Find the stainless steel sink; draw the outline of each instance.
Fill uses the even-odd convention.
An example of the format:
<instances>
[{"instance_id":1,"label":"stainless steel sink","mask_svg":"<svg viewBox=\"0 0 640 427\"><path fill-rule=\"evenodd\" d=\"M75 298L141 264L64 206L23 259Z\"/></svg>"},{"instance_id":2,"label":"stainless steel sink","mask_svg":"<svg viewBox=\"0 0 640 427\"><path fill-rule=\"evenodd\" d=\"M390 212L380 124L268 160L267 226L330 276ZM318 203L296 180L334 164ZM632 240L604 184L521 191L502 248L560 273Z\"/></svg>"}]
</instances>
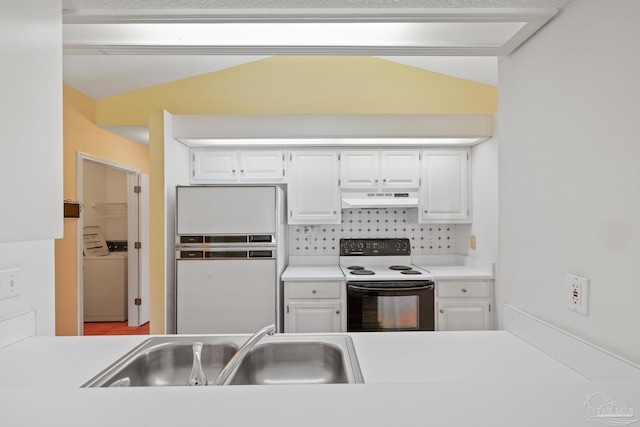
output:
<instances>
[{"instance_id":1,"label":"stainless steel sink","mask_svg":"<svg viewBox=\"0 0 640 427\"><path fill-rule=\"evenodd\" d=\"M351 338L346 335L317 335L277 334L265 338L249 352L224 384L231 385L358 383L364 382ZM149 338L86 383L81 387L142 386L184 386L188 383L193 361L193 343L202 342L202 366L208 380L215 379L237 349L247 340L248 336L211 335L207 336L170 336Z\"/></svg>"},{"instance_id":2,"label":"stainless steel sink","mask_svg":"<svg viewBox=\"0 0 640 427\"><path fill-rule=\"evenodd\" d=\"M187 385L188 380L192 366L193 356L192 346L195 341L203 342L202 355L202 364L207 378L215 378L233 355L239 346L225 338L201 337L157 337L146 340L81 387L107 387L122 383L127 377L126 386L178 386Z\"/></svg>"},{"instance_id":3,"label":"stainless steel sink","mask_svg":"<svg viewBox=\"0 0 640 427\"><path fill-rule=\"evenodd\" d=\"M289 336L266 340L251 350L225 384L234 385L241 385L318 384L358 383L364 382L350 338L345 336L301 337L297 336L293 337Z\"/></svg>"}]
</instances>

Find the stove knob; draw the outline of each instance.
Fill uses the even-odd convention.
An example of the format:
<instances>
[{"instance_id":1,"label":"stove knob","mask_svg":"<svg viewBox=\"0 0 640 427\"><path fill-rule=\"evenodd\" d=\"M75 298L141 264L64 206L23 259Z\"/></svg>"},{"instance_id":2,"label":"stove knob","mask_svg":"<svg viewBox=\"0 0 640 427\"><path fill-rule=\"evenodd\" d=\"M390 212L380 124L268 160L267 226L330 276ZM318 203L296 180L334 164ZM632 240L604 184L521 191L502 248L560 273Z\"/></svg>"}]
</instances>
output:
<instances>
[{"instance_id":1,"label":"stove knob","mask_svg":"<svg viewBox=\"0 0 640 427\"><path fill-rule=\"evenodd\" d=\"M362 250L364 247L364 243L362 242L358 242L357 244L357 248L358 250Z\"/></svg>"}]
</instances>

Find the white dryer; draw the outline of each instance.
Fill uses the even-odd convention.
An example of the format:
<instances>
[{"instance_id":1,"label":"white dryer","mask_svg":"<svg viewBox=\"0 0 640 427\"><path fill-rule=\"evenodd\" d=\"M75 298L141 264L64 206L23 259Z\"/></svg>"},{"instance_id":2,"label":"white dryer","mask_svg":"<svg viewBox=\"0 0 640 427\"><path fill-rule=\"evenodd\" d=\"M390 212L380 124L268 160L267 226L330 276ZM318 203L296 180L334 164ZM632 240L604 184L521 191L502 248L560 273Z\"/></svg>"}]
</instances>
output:
<instances>
[{"instance_id":1,"label":"white dryer","mask_svg":"<svg viewBox=\"0 0 640 427\"><path fill-rule=\"evenodd\" d=\"M84 322L124 321L128 319L128 289L127 252L110 252L99 226L84 227L83 234L84 257L83 264L83 300Z\"/></svg>"}]
</instances>

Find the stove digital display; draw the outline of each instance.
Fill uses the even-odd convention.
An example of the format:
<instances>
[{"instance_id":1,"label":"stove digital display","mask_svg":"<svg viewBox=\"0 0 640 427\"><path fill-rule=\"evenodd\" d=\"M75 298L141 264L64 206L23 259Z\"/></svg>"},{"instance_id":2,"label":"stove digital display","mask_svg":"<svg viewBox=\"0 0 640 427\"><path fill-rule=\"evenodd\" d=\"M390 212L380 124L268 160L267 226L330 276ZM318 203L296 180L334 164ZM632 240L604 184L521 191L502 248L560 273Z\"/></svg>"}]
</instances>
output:
<instances>
[{"instance_id":1,"label":"stove digital display","mask_svg":"<svg viewBox=\"0 0 640 427\"><path fill-rule=\"evenodd\" d=\"M386 242L384 241L371 241L373 242L368 242L366 243L366 247L376 250L382 249L386 249L387 247Z\"/></svg>"}]
</instances>

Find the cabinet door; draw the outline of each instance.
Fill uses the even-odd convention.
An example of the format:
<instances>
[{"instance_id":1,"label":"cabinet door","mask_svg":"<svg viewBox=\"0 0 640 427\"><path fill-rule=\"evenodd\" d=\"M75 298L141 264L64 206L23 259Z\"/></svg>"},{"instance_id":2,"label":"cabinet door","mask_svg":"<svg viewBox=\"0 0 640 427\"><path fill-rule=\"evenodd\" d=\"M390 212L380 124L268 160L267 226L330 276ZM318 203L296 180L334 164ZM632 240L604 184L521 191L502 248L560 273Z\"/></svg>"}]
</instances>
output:
<instances>
[{"instance_id":1,"label":"cabinet door","mask_svg":"<svg viewBox=\"0 0 640 427\"><path fill-rule=\"evenodd\" d=\"M317 333L340 332L340 325L341 305L339 300L289 300L287 304L285 316L285 333Z\"/></svg>"},{"instance_id":2,"label":"cabinet door","mask_svg":"<svg viewBox=\"0 0 640 427\"><path fill-rule=\"evenodd\" d=\"M419 222L431 222L470 223L470 219L469 150L423 150L421 198L419 213Z\"/></svg>"},{"instance_id":3,"label":"cabinet door","mask_svg":"<svg viewBox=\"0 0 640 427\"><path fill-rule=\"evenodd\" d=\"M232 182L237 182L239 178L238 171L238 158L237 151L192 150L192 160L193 164L191 182L194 183L209 183Z\"/></svg>"},{"instance_id":4,"label":"cabinet door","mask_svg":"<svg viewBox=\"0 0 640 427\"><path fill-rule=\"evenodd\" d=\"M418 188L420 175L420 156L418 151L383 150L381 153L381 174L380 174L382 189L389 188Z\"/></svg>"},{"instance_id":5,"label":"cabinet door","mask_svg":"<svg viewBox=\"0 0 640 427\"><path fill-rule=\"evenodd\" d=\"M240 179L244 182L283 182L285 177L284 160L284 153L280 150L266 150L264 151L240 151Z\"/></svg>"},{"instance_id":6,"label":"cabinet door","mask_svg":"<svg viewBox=\"0 0 640 427\"><path fill-rule=\"evenodd\" d=\"M488 301L470 301L440 300L437 304L438 331L460 331L487 330L491 329L490 318L490 307Z\"/></svg>"},{"instance_id":7,"label":"cabinet door","mask_svg":"<svg viewBox=\"0 0 640 427\"><path fill-rule=\"evenodd\" d=\"M363 189L377 189L379 185L379 151L342 151L340 154L340 188Z\"/></svg>"},{"instance_id":8,"label":"cabinet door","mask_svg":"<svg viewBox=\"0 0 640 427\"><path fill-rule=\"evenodd\" d=\"M340 198L338 182L338 157L336 151L300 151L290 153L290 174L288 186L289 224L333 224L340 223Z\"/></svg>"}]
</instances>

